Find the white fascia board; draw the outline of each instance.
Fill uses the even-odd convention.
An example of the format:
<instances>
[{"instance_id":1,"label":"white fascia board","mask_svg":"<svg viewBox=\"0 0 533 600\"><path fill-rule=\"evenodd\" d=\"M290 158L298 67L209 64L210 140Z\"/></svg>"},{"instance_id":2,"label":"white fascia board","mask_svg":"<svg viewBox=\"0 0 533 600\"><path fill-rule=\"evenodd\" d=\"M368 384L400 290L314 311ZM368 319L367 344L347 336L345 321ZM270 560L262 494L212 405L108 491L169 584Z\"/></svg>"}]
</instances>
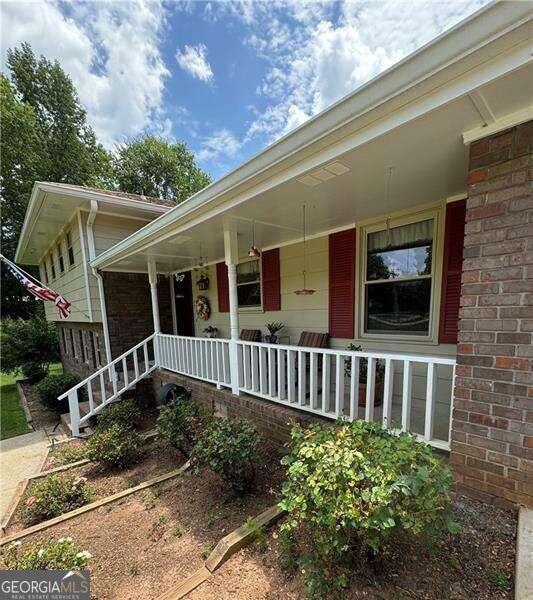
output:
<instances>
[{"instance_id":1,"label":"white fascia board","mask_svg":"<svg viewBox=\"0 0 533 600\"><path fill-rule=\"evenodd\" d=\"M38 181L33 185L32 191L26 212L22 228L14 258L15 262L21 262L21 259L26 249L29 238L41 206L45 196L39 188Z\"/></svg>"},{"instance_id":2,"label":"white fascia board","mask_svg":"<svg viewBox=\"0 0 533 600\"><path fill-rule=\"evenodd\" d=\"M533 104L524 109L508 115L484 126L477 127L473 129L463 132L463 142L466 145L483 138L500 132L533 119Z\"/></svg>"},{"instance_id":3,"label":"white fascia board","mask_svg":"<svg viewBox=\"0 0 533 600\"><path fill-rule=\"evenodd\" d=\"M530 49L523 43L516 48L514 38L500 44L501 57L494 57L495 51L490 49L484 56L484 47L503 38L531 20L531 9L522 3L498 2L489 5L315 117L276 142L224 177L208 186L162 216L103 253L94 262L94 266L102 268L178 233L243 201L311 169L445 103L463 95L500 75L520 67L531 59ZM478 65L466 64L473 53L478 53ZM398 114L398 108L405 113L402 118ZM362 126L364 120L371 124ZM432 78L440 80L432 84ZM523 41L524 34L518 36Z\"/></svg>"}]
</instances>

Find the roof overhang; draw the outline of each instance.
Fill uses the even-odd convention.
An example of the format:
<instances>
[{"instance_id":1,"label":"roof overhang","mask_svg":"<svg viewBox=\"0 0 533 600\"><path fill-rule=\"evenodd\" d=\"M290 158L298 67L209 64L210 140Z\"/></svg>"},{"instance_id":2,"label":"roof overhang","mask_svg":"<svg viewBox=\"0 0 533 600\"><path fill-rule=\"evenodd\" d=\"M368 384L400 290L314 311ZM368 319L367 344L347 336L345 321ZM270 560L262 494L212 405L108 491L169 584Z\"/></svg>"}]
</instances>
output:
<instances>
[{"instance_id":1,"label":"roof overhang","mask_svg":"<svg viewBox=\"0 0 533 600\"><path fill-rule=\"evenodd\" d=\"M283 214L283 222L272 224L296 238L297 218L303 199L314 195L308 187L295 188L295 182L316 169L336 160L351 161L354 166L373 153L383 178L389 160L401 159L406 153L401 145L412 141L411 132L418 132L420 145L414 155L403 157L411 160L411 165L406 163L406 172L433 150L435 156L429 167L439 160L439 144L452 143L455 148L447 148L448 155L438 176L445 183L434 189L428 183L429 200L464 193L467 149L463 143L463 132L498 126L491 123L470 94L480 93L486 101L491 101L494 120L510 126L509 115L517 113L522 120L532 117L533 75L531 67L532 12L529 3L499 2L489 5L258 154L236 169L103 253L92 262L95 267L109 269L132 266L132 257L156 253L155 247L160 246L160 256L175 254L190 258L196 253L191 242L200 239L208 243L220 221L239 212L243 220L255 220L254 205L257 215L264 214L270 198L285 196L285 204L292 204L292 216ZM326 183L318 197L338 200L334 194L339 178ZM355 219L339 203L337 210L347 223ZM210 258L217 260L223 257L219 244L208 253ZM370 176L363 171L347 185L358 184ZM336 225L328 216L332 211L324 207L324 224ZM168 261L168 267L184 268L186 262ZM270 207L271 220L276 220L276 211ZM436 134L432 140L432 127ZM445 177L451 182L447 187Z\"/></svg>"},{"instance_id":2,"label":"roof overhang","mask_svg":"<svg viewBox=\"0 0 533 600\"><path fill-rule=\"evenodd\" d=\"M65 186L59 183L45 182L36 182L33 188L15 255L15 261L21 264L38 264L42 256L53 241L79 210L89 210L92 201L97 201L99 208L99 212L118 215L119 217L142 219L148 222L169 211L169 207L152 203L143 202L128 198L123 198L94 190L75 187Z\"/></svg>"}]
</instances>

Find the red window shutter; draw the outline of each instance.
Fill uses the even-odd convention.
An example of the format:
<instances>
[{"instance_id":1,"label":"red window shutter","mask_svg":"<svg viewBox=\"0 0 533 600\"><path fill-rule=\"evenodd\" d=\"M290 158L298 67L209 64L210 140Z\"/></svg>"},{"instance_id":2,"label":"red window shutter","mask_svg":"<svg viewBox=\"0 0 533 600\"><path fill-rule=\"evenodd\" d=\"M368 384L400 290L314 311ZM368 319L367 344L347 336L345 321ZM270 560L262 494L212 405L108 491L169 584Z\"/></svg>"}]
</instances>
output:
<instances>
[{"instance_id":1,"label":"red window shutter","mask_svg":"<svg viewBox=\"0 0 533 600\"><path fill-rule=\"evenodd\" d=\"M219 312L229 312L229 292L228 273L227 266L224 261L216 264L217 285L218 299L218 308Z\"/></svg>"},{"instance_id":2,"label":"red window shutter","mask_svg":"<svg viewBox=\"0 0 533 600\"><path fill-rule=\"evenodd\" d=\"M351 229L329 235L329 337L344 338L354 338L355 267L355 252L356 230Z\"/></svg>"},{"instance_id":3,"label":"red window shutter","mask_svg":"<svg viewBox=\"0 0 533 600\"><path fill-rule=\"evenodd\" d=\"M262 252L262 288L263 310L268 311L277 311L281 310L280 277L280 267L279 248Z\"/></svg>"},{"instance_id":4,"label":"red window shutter","mask_svg":"<svg viewBox=\"0 0 533 600\"><path fill-rule=\"evenodd\" d=\"M446 209L443 266L439 334L439 343L457 343L459 314L461 290L461 282L466 210L466 199L447 204Z\"/></svg>"}]
</instances>

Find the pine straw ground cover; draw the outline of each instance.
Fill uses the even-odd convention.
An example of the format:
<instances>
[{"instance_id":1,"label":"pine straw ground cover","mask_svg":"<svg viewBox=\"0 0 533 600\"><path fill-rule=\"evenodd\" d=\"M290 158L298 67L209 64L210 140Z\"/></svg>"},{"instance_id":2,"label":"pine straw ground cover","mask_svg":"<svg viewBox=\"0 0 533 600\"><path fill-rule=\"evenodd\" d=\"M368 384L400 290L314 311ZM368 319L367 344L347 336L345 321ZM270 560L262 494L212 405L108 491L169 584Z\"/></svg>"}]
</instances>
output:
<instances>
[{"instance_id":1,"label":"pine straw ground cover","mask_svg":"<svg viewBox=\"0 0 533 600\"><path fill-rule=\"evenodd\" d=\"M145 444L142 448L138 462L123 470L106 470L94 463L90 463L64 471L59 475L64 477L73 476L77 478L83 477L87 479L87 483L92 486L94 492L90 502L95 501L141 483L146 480L171 471L182 465L186 459L180 451L162 445L156 439ZM39 479L30 484L17 509L7 530L8 536L29 526L22 521L21 510L26 498L31 496L31 490L35 482L40 482L44 479ZM53 462L62 462L48 459L49 468L59 466ZM57 452L65 452L64 444L57 447ZM80 442L73 442L71 448L80 446Z\"/></svg>"},{"instance_id":2,"label":"pine straw ground cover","mask_svg":"<svg viewBox=\"0 0 533 600\"><path fill-rule=\"evenodd\" d=\"M399 600L415 599L434 600L492 600L513 598L516 533L516 516L465 497L458 497L454 505L455 519L463 526L460 534L446 535L442 548L434 553L422 544L406 540L388 548L386 556L372 568L355 566L349 585L340 595L344 600L376 599ZM252 599L257 600L300 600L306 597L305 589L296 571L285 570L280 567L279 529L268 532L268 550L264 552L254 545L240 551L207 581L189 595L190 600Z\"/></svg>"},{"instance_id":3,"label":"pine straw ground cover","mask_svg":"<svg viewBox=\"0 0 533 600\"><path fill-rule=\"evenodd\" d=\"M279 463L280 457L271 445L264 443L260 448L262 460L258 468L256 485L251 494L241 501L228 497L220 479L208 470L196 475L188 471L178 478L156 487L136 493L128 498L94 510L22 540L22 542L64 537L72 537L78 546L92 553L91 597L101 600L115 599L126 600L151 600L168 591L199 568L218 541L246 521L249 516L254 516L275 503L282 479L282 469Z\"/></svg>"}]
</instances>

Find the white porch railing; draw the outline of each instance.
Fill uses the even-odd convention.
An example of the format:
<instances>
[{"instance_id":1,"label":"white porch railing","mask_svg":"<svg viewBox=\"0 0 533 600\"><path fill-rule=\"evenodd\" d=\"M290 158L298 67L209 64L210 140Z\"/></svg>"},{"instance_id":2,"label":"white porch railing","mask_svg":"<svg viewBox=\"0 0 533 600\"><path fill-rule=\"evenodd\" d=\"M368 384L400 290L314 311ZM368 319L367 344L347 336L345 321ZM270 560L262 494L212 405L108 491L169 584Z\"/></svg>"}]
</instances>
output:
<instances>
[{"instance_id":1,"label":"white porch railing","mask_svg":"<svg viewBox=\"0 0 533 600\"><path fill-rule=\"evenodd\" d=\"M156 369L161 368L212 383L220 387L225 386L281 404L332 419L377 421L401 431L410 431L434 447L449 450L449 439L455 359L443 357L311 348L241 341L154 334L92 375L59 398L68 396L73 434L79 435L78 427L144 377ZM86 389L89 401L89 412L80 418L78 402L79 389ZM238 385L232 386L231 373L235 366L238 373ZM94 385L99 388L99 402L95 397Z\"/></svg>"},{"instance_id":2,"label":"white porch railing","mask_svg":"<svg viewBox=\"0 0 533 600\"><path fill-rule=\"evenodd\" d=\"M79 436L81 427L93 416L97 414L106 406L118 398L125 392L153 371L158 368L156 335L153 334L94 373L60 396L58 401L68 397L71 429L73 436ZM81 416L79 402L84 396L88 398L88 412Z\"/></svg>"}]
</instances>

